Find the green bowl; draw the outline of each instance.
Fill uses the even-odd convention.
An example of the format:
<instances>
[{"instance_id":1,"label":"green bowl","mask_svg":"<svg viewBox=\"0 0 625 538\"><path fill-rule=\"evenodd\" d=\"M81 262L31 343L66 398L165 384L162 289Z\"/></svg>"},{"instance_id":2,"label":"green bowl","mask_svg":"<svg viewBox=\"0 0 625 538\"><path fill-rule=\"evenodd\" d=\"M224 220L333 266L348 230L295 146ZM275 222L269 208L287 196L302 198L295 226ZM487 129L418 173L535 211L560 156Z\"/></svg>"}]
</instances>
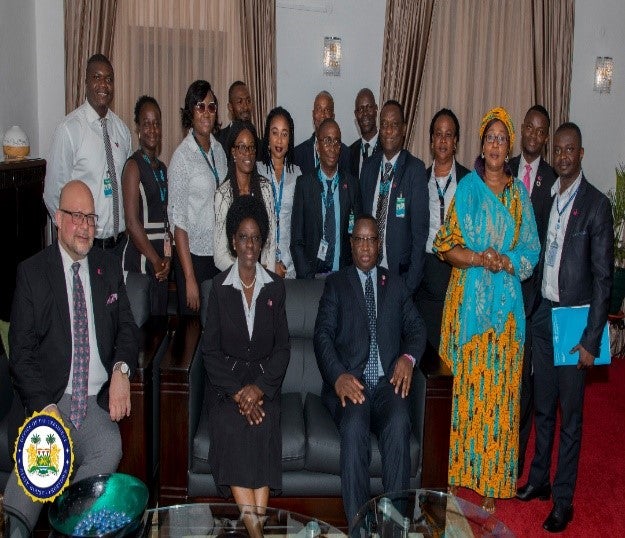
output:
<instances>
[{"instance_id":1,"label":"green bowl","mask_svg":"<svg viewBox=\"0 0 625 538\"><path fill-rule=\"evenodd\" d=\"M142 481L135 477L127 474L116 473L107 475L98 475L86 478L71 485L56 499L50 507L48 514L50 524L57 533L66 536L112 537L120 537L133 535L141 527L143 518L147 505L149 494L147 487ZM93 530L86 534L74 534L78 524L95 513L100 513L104 510L114 512L124 512L130 521L119 528L105 532Z\"/></svg>"}]
</instances>

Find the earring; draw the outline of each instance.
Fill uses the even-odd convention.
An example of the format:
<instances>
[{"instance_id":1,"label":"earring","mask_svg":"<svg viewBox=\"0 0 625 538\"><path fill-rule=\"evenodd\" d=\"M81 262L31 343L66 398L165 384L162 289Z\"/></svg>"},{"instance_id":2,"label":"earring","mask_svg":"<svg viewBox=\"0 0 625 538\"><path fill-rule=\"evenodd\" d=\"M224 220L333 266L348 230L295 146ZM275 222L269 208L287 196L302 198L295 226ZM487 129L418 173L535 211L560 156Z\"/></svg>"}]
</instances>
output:
<instances>
[{"instance_id":1,"label":"earring","mask_svg":"<svg viewBox=\"0 0 625 538\"><path fill-rule=\"evenodd\" d=\"M233 157L233 162L236 163L236 158Z\"/></svg>"},{"instance_id":2,"label":"earring","mask_svg":"<svg viewBox=\"0 0 625 538\"><path fill-rule=\"evenodd\" d=\"M481 158L484 159L484 152L481 153Z\"/></svg>"},{"instance_id":3,"label":"earring","mask_svg":"<svg viewBox=\"0 0 625 538\"><path fill-rule=\"evenodd\" d=\"M509 159L509 155L506 155L505 160L506 163L508 163Z\"/></svg>"}]
</instances>

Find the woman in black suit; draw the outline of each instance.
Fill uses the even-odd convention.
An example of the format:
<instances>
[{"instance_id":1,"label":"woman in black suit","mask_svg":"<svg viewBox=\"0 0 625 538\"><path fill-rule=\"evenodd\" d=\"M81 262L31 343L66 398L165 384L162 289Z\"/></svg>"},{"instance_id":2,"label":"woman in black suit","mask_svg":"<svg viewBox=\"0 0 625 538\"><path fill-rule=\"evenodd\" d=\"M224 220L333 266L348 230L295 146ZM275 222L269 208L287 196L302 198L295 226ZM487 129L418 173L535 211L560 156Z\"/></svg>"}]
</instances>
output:
<instances>
[{"instance_id":1,"label":"woman in black suit","mask_svg":"<svg viewBox=\"0 0 625 538\"><path fill-rule=\"evenodd\" d=\"M229 248L235 260L231 267L214 278L209 298L202 348L209 384L209 432L210 438L209 461L217 486L224 497L231 493L239 505L250 505L260 507L257 514L243 514L250 533L257 535L259 530L256 516L264 514L270 491L281 490L280 388L290 357L289 336L285 308L285 289L283 280L275 274L264 269L258 260L269 233L268 215L261 200L251 196L240 196L233 201L226 216L226 230Z\"/></svg>"}]
</instances>

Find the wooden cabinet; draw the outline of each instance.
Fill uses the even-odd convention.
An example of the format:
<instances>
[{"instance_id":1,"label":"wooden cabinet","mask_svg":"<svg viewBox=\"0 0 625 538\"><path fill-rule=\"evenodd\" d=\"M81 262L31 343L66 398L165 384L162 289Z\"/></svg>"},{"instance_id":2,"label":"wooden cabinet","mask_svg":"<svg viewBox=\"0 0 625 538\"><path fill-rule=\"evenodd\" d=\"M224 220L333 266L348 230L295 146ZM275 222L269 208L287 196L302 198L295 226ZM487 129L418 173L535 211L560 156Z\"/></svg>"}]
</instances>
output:
<instances>
[{"instance_id":1,"label":"wooden cabinet","mask_svg":"<svg viewBox=\"0 0 625 538\"><path fill-rule=\"evenodd\" d=\"M0 319L9 320L15 282L17 265L22 261L43 249L45 245L45 230L47 215L43 200L43 192L46 163L44 159L26 159L18 161L0 161L0 228L2 236L0 243L0 264L3 268L0 289Z\"/></svg>"}]
</instances>

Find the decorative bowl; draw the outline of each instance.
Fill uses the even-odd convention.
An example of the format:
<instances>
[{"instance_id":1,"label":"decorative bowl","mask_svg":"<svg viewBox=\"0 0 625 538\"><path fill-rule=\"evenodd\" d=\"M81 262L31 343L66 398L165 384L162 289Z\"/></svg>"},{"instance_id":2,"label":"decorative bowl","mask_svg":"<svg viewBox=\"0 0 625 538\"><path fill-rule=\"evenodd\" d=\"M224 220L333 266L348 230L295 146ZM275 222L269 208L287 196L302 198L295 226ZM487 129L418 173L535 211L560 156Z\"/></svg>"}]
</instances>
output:
<instances>
[{"instance_id":1,"label":"decorative bowl","mask_svg":"<svg viewBox=\"0 0 625 538\"><path fill-rule=\"evenodd\" d=\"M96 475L79 481L69 486L51 505L48 514L50 524L55 531L63 536L76 537L81 536L105 538L132 536L141 529L149 495L146 485L137 478L126 474L117 473L106 475Z\"/></svg>"}]
</instances>

